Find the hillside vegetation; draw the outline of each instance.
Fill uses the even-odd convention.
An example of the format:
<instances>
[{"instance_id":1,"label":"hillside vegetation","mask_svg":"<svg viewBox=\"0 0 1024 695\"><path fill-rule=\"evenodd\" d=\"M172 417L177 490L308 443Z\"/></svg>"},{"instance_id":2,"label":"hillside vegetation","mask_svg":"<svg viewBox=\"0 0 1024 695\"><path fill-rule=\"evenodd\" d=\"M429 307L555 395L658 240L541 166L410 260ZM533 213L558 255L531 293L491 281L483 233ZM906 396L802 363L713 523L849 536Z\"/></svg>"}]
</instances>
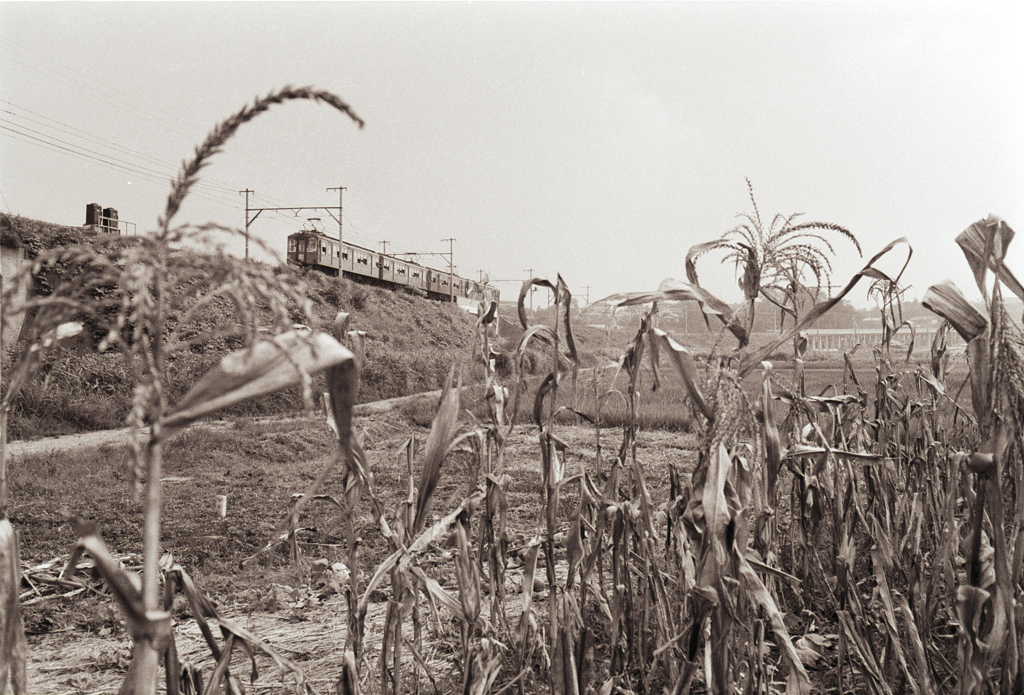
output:
<instances>
[{"instance_id":1,"label":"hillside vegetation","mask_svg":"<svg viewBox=\"0 0 1024 695\"><path fill-rule=\"evenodd\" d=\"M315 324L328 331L338 312L350 313L349 329L363 332L359 403L440 389L454 361L470 362L475 341L475 318L453 305L284 266L277 272L297 274L305 285ZM25 439L124 426L134 382L120 355L102 353L95 349L104 336L87 332L78 340L55 351L13 405L9 432L12 439ZM8 248L23 249L30 259L44 249L94 243L98 237L84 228L62 226L0 213L0 244ZM169 361L169 384L172 403L226 352L242 346L235 340L211 340ZM293 413L303 406L298 388L252 402L227 413L233 415L276 415ZM217 301L196 320L195 332L236 320L230 301ZM49 284L46 273L35 276L34 291L46 295ZM121 237L112 246L131 245L135 237ZM295 320L305 320L296 306Z\"/></svg>"}]
</instances>

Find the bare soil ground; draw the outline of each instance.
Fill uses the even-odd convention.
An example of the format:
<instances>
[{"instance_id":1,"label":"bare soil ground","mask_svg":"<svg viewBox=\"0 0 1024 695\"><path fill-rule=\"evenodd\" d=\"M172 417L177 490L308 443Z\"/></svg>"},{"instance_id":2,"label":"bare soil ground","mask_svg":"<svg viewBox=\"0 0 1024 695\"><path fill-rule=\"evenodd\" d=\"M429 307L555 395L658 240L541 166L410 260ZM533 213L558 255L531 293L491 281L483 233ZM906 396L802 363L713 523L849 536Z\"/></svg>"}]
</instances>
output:
<instances>
[{"instance_id":1,"label":"bare soil ground","mask_svg":"<svg viewBox=\"0 0 1024 695\"><path fill-rule=\"evenodd\" d=\"M301 669L317 692L332 692L338 676L347 633L345 600L332 586L329 565L347 557L343 541L331 527L329 510L313 510L303 517L299 539L304 561L297 568L279 546L253 564L241 565L269 541L292 493L299 492L333 457L322 421L298 419L251 427L225 424L199 429L181 445L187 454L180 463L170 456L166 474L164 545L217 603L219 615L246 629ZM79 694L114 692L121 685L130 656L130 641L114 605L97 581L89 579L82 590L39 582L22 593L29 644L29 691ZM75 488L32 492L33 486L15 482L13 522L22 536L22 562L31 577L57 577L74 540L55 513L73 504ZM505 470L513 478L508 500L511 531L527 538L543 533L540 459L536 427L516 428L505 449ZM413 434L422 442L427 431L383 417L358 418L376 478L376 489L390 511L407 495L402 444ZM101 467L86 474L61 463L52 475L93 478L110 474L109 487L124 489L103 501L77 500L99 524L108 543L129 568L141 564L133 540L131 510L129 483ZM122 464L128 433L120 431L8 444L15 476L35 462L57 460L61 451L85 452L96 448L112 469ZM670 465L689 471L695 460L693 435L644 431L639 437L636 457L643 464L656 504L667 496ZM458 683L459 630L424 603L427 675L419 671L424 693ZM231 671L253 693L292 692L297 679L263 653L250 658L238 650ZM215 665L197 626L182 604L175 603L175 641L182 661L201 668L208 679ZM567 477L583 471L599 476L597 438L591 428L565 427L558 434L569 445L564 457ZM460 503L476 472L469 470L469 457L456 454L447 461L433 514L442 515ZM388 592L384 587L368 612L363 692L376 693L381 633ZM365 543L363 583L387 551L366 510L360 528ZM420 562L450 592L457 593L447 547L438 546ZM506 612L516 622L521 611L522 569L513 559L508 570ZM602 432L601 469L607 471L618 449L621 433L613 429ZM222 490L230 496L227 517L219 520L213 498ZM565 486L561 508L566 515L576 504L575 486ZM247 441L236 459L225 459L217 450L237 448L238 430ZM340 494L337 479L327 494Z\"/></svg>"}]
</instances>

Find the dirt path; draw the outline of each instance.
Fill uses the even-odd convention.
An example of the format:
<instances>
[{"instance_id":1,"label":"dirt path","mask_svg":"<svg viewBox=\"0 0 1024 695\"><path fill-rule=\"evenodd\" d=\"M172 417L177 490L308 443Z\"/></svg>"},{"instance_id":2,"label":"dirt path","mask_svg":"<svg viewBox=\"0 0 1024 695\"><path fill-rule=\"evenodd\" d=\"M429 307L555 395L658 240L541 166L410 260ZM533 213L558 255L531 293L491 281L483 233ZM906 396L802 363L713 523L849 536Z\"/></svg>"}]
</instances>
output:
<instances>
[{"instance_id":1,"label":"dirt path","mask_svg":"<svg viewBox=\"0 0 1024 695\"><path fill-rule=\"evenodd\" d=\"M63 452L84 447L130 447L131 431L127 428L113 430L106 430L45 438L37 440L16 440L7 443L7 454L12 457L40 455L52 452ZM354 410L355 417L366 417L384 414L407 403L440 398L441 390L429 392L357 405ZM215 428L230 426L230 421L211 420L198 423L192 426ZM268 418L267 421L302 419L303 415L295 418Z\"/></svg>"},{"instance_id":2,"label":"dirt path","mask_svg":"<svg viewBox=\"0 0 1024 695\"><path fill-rule=\"evenodd\" d=\"M62 452L82 447L99 447L103 446L124 447L130 446L130 429L124 428L115 430L107 430L46 438L38 440L25 440L11 441L7 443L7 454L12 457L20 457L44 454L50 452ZM353 415L358 418L384 415L407 404L439 399L443 391L438 390L355 405ZM202 422L192 426L223 427L230 425L229 421L211 420ZM472 384L463 387L463 391L474 388L482 389L481 384ZM267 418L271 421L296 418ZM594 370L581 370L581 375Z\"/></svg>"},{"instance_id":3,"label":"dirt path","mask_svg":"<svg viewBox=\"0 0 1024 695\"><path fill-rule=\"evenodd\" d=\"M45 454L51 452L62 452L83 447L91 447L110 446L117 447L130 445L130 430L126 428L117 430L108 430L45 438L40 440L18 441L7 442L7 454L12 457L20 457Z\"/></svg>"}]
</instances>

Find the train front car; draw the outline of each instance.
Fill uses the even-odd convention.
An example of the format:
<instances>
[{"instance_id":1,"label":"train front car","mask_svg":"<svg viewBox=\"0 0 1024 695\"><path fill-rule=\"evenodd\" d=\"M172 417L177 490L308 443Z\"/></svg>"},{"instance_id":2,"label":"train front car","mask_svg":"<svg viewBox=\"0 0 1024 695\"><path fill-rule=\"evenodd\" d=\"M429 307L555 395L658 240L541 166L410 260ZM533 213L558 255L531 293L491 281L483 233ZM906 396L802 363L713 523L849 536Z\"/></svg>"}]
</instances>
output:
<instances>
[{"instance_id":1,"label":"train front car","mask_svg":"<svg viewBox=\"0 0 1024 695\"><path fill-rule=\"evenodd\" d=\"M338 275L341 258L341 247L338 241L317 232L305 230L293 234L288 237L287 258L288 262L301 266L313 267L333 275Z\"/></svg>"}]
</instances>

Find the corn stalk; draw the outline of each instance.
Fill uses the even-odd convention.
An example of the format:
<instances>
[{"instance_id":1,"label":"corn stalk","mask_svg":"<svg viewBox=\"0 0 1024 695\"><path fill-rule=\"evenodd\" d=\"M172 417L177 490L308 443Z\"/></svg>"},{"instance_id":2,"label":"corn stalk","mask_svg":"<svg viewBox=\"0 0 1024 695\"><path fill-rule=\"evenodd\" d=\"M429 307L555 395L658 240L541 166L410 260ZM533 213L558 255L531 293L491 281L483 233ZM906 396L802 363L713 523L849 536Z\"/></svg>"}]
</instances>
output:
<instances>
[{"instance_id":1,"label":"corn stalk","mask_svg":"<svg viewBox=\"0 0 1024 695\"><path fill-rule=\"evenodd\" d=\"M136 379L129 424L133 430L134 479L144 481L142 608L135 606L129 616L135 638L132 662L121 692L155 693L159 660L167 649L169 634L160 596L160 539L162 450L167 438L199 417L230 404L300 382L308 396L311 372L352 359L335 341L289 334L272 341L257 341L263 311L269 306L273 334L291 328L290 310L295 307L309 317L309 302L295 277L231 259L221 252L199 254L182 250L183 243L200 242L212 233L242 234L213 225L173 227L174 218L205 167L240 127L276 104L299 99L326 103L362 123L342 100L329 92L288 87L259 99L216 126L183 166L172 186L155 232L128 243L113 238L88 246L53 249L40 254L25 274L39 275L51 268L72 269L49 295L30 299L22 309L35 314L37 324L47 330L85 316L107 333L99 348L119 350ZM214 338L238 337L255 347L228 357L206 377L172 411L166 395L165 378L169 358ZM214 301L231 301L239 319L236 326L219 326L211 331L195 331L195 321Z\"/></svg>"},{"instance_id":2,"label":"corn stalk","mask_svg":"<svg viewBox=\"0 0 1024 695\"><path fill-rule=\"evenodd\" d=\"M1021 566L1024 561L1024 541L1021 534L1022 509L1020 479L1024 414L1024 337L1004 309L1003 287L1024 300L1024 289L1004 262L1015 232L1003 221L991 216L970 226L956 240L967 260L985 303L986 316L974 309L950 282L929 288L924 305L944 318L967 341L972 400L981 441L973 454L961 458L967 477L973 479L973 513L970 522L966 581L957 586L957 608L959 619L960 692L964 695L998 690L1006 694L1024 689L1021 656L1024 651L1024 620L1019 612ZM1004 500L1009 500L1016 510L1008 539ZM998 668L998 681L991 673Z\"/></svg>"}]
</instances>

